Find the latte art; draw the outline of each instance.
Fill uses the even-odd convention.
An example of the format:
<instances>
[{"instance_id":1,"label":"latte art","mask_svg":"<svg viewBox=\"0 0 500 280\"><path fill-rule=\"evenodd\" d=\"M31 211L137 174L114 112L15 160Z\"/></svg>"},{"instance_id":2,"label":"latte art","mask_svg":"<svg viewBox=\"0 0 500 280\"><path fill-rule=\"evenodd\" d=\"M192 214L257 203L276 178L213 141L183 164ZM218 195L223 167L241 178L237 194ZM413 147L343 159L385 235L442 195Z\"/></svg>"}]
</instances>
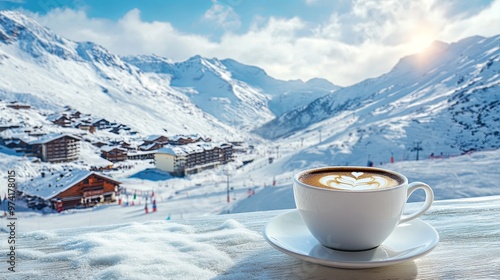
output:
<instances>
[{"instance_id":1,"label":"latte art","mask_svg":"<svg viewBox=\"0 0 500 280\"><path fill-rule=\"evenodd\" d=\"M345 175L328 175L321 178L319 182L325 186L337 189L352 190L365 190L381 188L389 186L389 182L385 178L378 176L370 174L361 178L358 178L364 174L363 172L352 172L351 175L353 176Z\"/></svg>"},{"instance_id":2,"label":"latte art","mask_svg":"<svg viewBox=\"0 0 500 280\"><path fill-rule=\"evenodd\" d=\"M309 173L305 173L300 176L299 180L309 185L321 188L354 191L375 190L397 186L403 183L402 179L398 178L398 177L387 172L372 170L368 171L362 170L335 170L322 169Z\"/></svg>"}]
</instances>

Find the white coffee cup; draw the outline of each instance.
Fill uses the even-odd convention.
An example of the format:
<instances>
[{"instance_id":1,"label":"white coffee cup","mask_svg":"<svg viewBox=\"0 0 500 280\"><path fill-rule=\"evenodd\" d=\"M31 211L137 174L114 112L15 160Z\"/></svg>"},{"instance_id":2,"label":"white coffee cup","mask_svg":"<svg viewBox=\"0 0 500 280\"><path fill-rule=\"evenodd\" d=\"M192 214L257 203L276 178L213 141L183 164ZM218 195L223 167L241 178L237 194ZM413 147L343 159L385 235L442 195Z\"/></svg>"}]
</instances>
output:
<instances>
[{"instance_id":1,"label":"white coffee cup","mask_svg":"<svg viewBox=\"0 0 500 280\"><path fill-rule=\"evenodd\" d=\"M330 248L349 251L369 250L378 246L391 234L398 225L416 218L423 214L430 208L434 198L433 190L426 184L419 182L408 184L408 180L404 175L384 169L369 167L338 167L332 166L301 171L293 177L293 189L296 206L305 224L314 237L323 245ZM408 197L417 189L424 189L426 196L425 201L422 207L410 215L402 215ZM323 178L321 185L326 184L330 186L321 186L303 182L312 175ZM384 181L396 180L389 186ZM330 177L324 178L323 174Z\"/></svg>"}]
</instances>

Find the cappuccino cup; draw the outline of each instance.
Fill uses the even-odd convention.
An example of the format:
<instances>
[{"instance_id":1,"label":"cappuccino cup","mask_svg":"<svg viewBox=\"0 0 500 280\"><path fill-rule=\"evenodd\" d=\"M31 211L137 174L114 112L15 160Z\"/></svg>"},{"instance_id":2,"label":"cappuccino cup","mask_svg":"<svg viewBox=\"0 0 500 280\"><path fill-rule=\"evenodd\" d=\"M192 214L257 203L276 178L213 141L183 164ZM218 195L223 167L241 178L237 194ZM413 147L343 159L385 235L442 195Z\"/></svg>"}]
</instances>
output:
<instances>
[{"instance_id":1,"label":"cappuccino cup","mask_svg":"<svg viewBox=\"0 0 500 280\"><path fill-rule=\"evenodd\" d=\"M425 213L431 206L434 196L432 189L427 184L419 182L408 184L408 179L403 175L396 172L378 168L368 167L336 167L332 166L312 169L299 172L293 178L293 189L296 206L304 223L314 237L324 246L334 249L348 251L359 251L372 249L378 247L394 230L400 224L416 218ZM417 189L423 189L426 195L424 204L416 211L408 215L403 215L403 211L408 198Z\"/></svg>"}]
</instances>

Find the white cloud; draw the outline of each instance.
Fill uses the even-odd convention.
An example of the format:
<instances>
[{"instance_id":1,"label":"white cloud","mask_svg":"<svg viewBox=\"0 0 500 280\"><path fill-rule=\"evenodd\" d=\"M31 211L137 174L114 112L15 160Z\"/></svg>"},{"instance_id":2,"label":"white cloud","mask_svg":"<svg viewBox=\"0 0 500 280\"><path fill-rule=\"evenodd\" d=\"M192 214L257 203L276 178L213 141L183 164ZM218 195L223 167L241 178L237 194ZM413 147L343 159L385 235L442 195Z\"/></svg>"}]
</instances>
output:
<instances>
[{"instance_id":1,"label":"white cloud","mask_svg":"<svg viewBox=\"0 0 500 280\"><path fill-rule=\"evenodd\" d=\"M176 62L197 54L208 57L232 58L244 63L258 66L274 77L282 79L307 79L315 77L322 77L341 85L348 85L370 77L378 76L390 70L401 57L420 51L436 39L451 42L473 35L491 36L499 34L498 25L500 18L500 0L478 13L459 17L447 18L447 5L434 5L439 0L403 1L374 1L354 1L351 11L343 14L333 13L329 21L320 23L306 22L299 17L285 18L258 18L245 33L239 34L228 32L222 35L218 41L211 41L209 35L205 36L183 33L177 30L168 22L145 22L140 17L140 10L133 9L117 21L89 18L84 11L64 10L54 10L43 16L38 16L39 21L65 37L79 41L93 41L118 54L149 54L153 53L170 58ZM205 13L205 18L217 21L222 25L238 22L230 7L222 7L214 0L212 8Z\"/></svg>"},{"instance_id":2,"label":"white cloud","mask_svg":"<svg viewBox=\"0 0 500 280\"><path fill-rule=\"evenodd\" d=\"M492 4L488 9L484 9L479 13L467 18L462 19L446 26L442 32L442 35L445 40L455 41L460 38L477 35L481 35L486 36L498 34L500 33L500 0L495 0Z\"/></svg>"},{"instance_id":3,"label":"white cloud","mask_svg":"<svg viewBox=\"0 0 500 280\"><path fill-rule=\"evenodd\" d=\"M218 25L226 29L231 30L239 28L241 24L240 18L230 6L219 4L216 0L212 0L212 5L210 9L206 11L203 17L204 20L214 22Z\"/></svg>"},{"instance_id":4,"label":"white cloud","mask_svg":"<svg viewBox=\"0 0 500 280\"><path fill-rule=\"evenodd\" d=\"M214 44L205 37L200 35L184 34L174 29L170 23L157 21L149 22L142 21L140 17L140 11L136 9L130 11L117 21L112 21L104 19L98 19L88 18L84 11L76 11L69 9L56 9L43 16L36 16L39 22L47 26L57 33L70 39L77 41L91 41L104 46L112 52L120 55L135 54L155 54L165 56L174 60L183 60L198 53L203 52L203 48L213 48Z\"/></svg>"}]
</instances>

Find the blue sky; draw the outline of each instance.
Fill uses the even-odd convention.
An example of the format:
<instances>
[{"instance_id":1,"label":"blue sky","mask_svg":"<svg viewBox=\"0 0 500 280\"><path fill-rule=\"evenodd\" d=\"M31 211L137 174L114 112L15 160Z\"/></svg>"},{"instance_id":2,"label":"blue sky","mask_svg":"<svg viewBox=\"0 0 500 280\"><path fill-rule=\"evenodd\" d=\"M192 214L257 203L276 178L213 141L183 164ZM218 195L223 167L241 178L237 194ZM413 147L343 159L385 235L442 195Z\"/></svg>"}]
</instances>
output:
<instances>
[{"instance_id":1,"label":"blue sky","mask_svg":"<svg viewBox=\"0 0 500 280\"><path fill-rule=\"evenodd\" d=\"M181 0L0 0L0 9L20 9L36 18L39 22L63 36L76 41L93 41L120 55L135 54L154 54L170 58L174 61L181 61L197 54L207 57L232 58L247 64L259 66L274 77L282 79L300 79L305 80L315 77L328 78L331 82L344 86L383 74L391 69L401 57L421 51L435 40L451 42L473 35L492 36L500 32L500 0L465 1L461 0Z\"/></svg>"}]
</instances>

